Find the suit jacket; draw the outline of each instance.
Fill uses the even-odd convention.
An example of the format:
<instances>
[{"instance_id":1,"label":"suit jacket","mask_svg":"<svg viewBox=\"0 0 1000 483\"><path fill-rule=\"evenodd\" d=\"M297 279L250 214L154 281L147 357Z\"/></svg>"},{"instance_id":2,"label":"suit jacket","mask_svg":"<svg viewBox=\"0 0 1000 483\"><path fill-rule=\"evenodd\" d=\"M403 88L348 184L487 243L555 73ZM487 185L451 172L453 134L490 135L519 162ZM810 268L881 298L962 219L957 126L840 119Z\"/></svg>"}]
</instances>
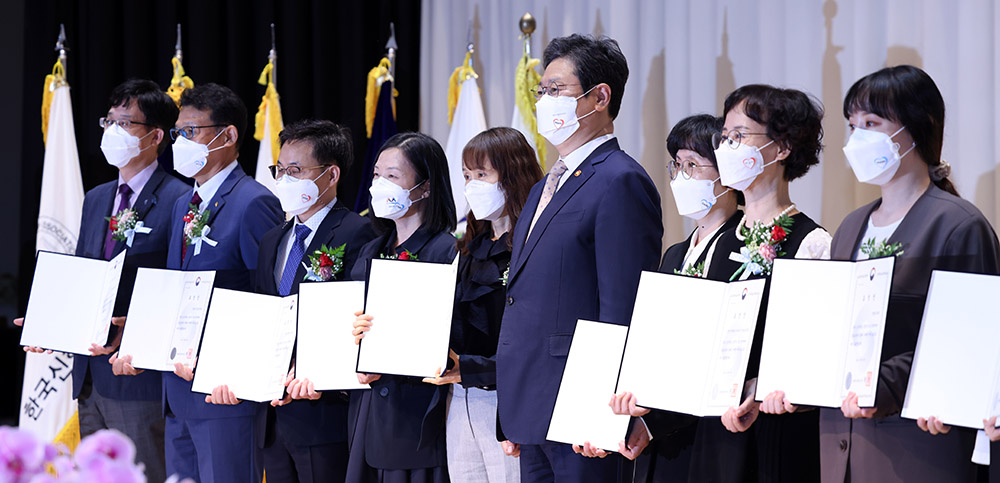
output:
<instances>
[{"instance_id":1,"label":"suit jacket","mask_svg":"<svg viewBox=\"0 0 1000 483\"><path fill-rule=\"evenodd\" d=\"M138 267L161 268L166 267L167 249L171 213L174 201L189 189L187 185L158 167L154 171L133 204L138 216L152 231L147 234L135 234L131 248L127 247L125 241L115 241L114 256L128 248L115 304L114 315L123 317L127 313ZM78 398L88 371L92 379L93 389L106 398L125 400L156 400L161 398L161 379L158 372L148 371L133 377L117 377L112 373L108 355L93 357L75 354L73 372L73 397ZM104 244L110 223L104 218L111 215L118 184L115 180L96 186L86 194L83 207L81 226L76 255L91 258L102 259L104 255ZM109 341L115 337L118 329L113 325L109 335Z\"/></svg>"},{"instance_id":2,"label":"suit jacket","mask_svg":"<svg viewBox=\"0 0 1000 483\"><path fill-rule=\"evenodd\" d=\"M910 209L888 241L902 243L903 254L896 259L886 323L876 398L877 411L874 419L845 419L839 409L821 409L820 422L821 466L824 481L843 482L847 476L852 482L927 481L975 481L975 466L970 461L974 440L974 431L955 427L949 434L933 436L918 429L914 421L901 419L898 415L902 406L932 269L993 274L1000 274L1000 249L994 229L974 205L931 185ZM871 213L881 203L880 199L849 214L834 235L831 249L832 259L853 260Z\"/></svg>"},{"instance_id":3,"label":"suit jacket","mask_svg":"<svg viewBox=\"0 0 1000 483\"><path fill-rule=\"evenodd\" d=\"M182 261L184 216L188 212L191 192L186 193L174 203L167 263L167 268L186 270L216 270L215 287L253 292L258 256L258 246L263 235L282 221L284 216L276 197L237 167L227 177L206 207L209 212L207 226L211 227L209 238L218 242L214 247L203 243L200 254L194 255L194 246L190 246ZM251 404L228 406L205 404L204 394L191 392L192 384L171 373L163 373L164 408L180 418L191 419L232 417L253 415L257 408Z\"/></svg>"},{"instance_id":4,"label":"suit jacket","mask_svg":"<svg viewBox=\"0 0 1000 483\"><path fill-rule=\"evenodd\" d=\"M449 385L439 386L423 383L421 378L384 375L371 384L369 410L366 428L356 428L356 422L363 391L352 392L350 431L366 431L364 452L368 465L374 468L394 470L435 467L447 465L445 438L445 411ZM397 255L404 249L417 256L418 262L451 263L457 254L456 241L449 232L432 233L421 227L394 251ZM376 238L363 247L352 272L352 280L366 280L372 259L390 251L397 234L394 230Z\"/></svg>"},{"instance_id":5,"label":"suit jacket","mask_svg":"<svg viewBox=\"0 0 1000 483\"><path fill-rule=\"evenodd\" d=\"M639 164L618 147L617 140L609 140L597 148L575 171L563 174L569 177L554 195L527 236L545 180L533 186L513 233L513 248L507 288L507 304L501 326L497 358L498 417L504 432L514 443L539 444L544 442L577 319L585 319L625 325L629 324L641 270L656 270L660 254L662 231L660 200L656 187Z\"/></svg>"},{"instance_id":6,"label":"suit jacket","mask_svg":"<svg viewBox=\"0 0 1000 483\"><path fill-rule=\"evenodd\" d=\"M287 443L303 446L345 442L347 437L347 399L334 392L325 392L321 399L315 401L299 400L278 408L263 403L266 409L259 412L256 427L259 445L266 446L273 442L275 431L280 432ZM374 238L374 233L368 220L352 212L339 200L320 224L307 249L306 254L312 253L324 245L334 248L346 243L343 271L334 278L338 281L351 280L351 271L363 246ZM261 240L256 281L256 292L271 295L279 295L272 271L284 253L278 253L282 240L294 225L293 221L287 221L281 225L268 231ZM299 284L305 275L305 269L300 262L290 293L298 293Z\"/></svg>"}]
</instances>

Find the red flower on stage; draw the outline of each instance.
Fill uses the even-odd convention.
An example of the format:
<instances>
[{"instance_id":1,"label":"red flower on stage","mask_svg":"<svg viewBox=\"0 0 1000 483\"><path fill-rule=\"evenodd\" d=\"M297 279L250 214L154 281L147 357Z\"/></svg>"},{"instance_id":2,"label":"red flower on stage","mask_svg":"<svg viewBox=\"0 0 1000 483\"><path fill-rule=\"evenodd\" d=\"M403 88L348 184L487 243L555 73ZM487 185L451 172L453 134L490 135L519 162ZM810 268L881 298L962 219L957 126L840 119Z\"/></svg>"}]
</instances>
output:
<instances>
[{"instance_id":1,"label":"red flower on stage","mask_svg":"<svg viewBox=\"0 0 1000 483\"><path fill-rule=\"evenodd\" d=\"M786 238L787 234L785 230L780 226L776 225L772 227L771 235L772 241L776 243L781 241Z\"/></svg>"},{"instance_id":2,"label":"red flower on stage","mask_svg":"<svg viewBox=\"0 0 1000 483\"><path fill-rule=\"evenodd\" d=\"M410 258L410 254L409 252L404 250L403 252L398 255L398 260L409 260Z\"/></svg>"}]
</instances>

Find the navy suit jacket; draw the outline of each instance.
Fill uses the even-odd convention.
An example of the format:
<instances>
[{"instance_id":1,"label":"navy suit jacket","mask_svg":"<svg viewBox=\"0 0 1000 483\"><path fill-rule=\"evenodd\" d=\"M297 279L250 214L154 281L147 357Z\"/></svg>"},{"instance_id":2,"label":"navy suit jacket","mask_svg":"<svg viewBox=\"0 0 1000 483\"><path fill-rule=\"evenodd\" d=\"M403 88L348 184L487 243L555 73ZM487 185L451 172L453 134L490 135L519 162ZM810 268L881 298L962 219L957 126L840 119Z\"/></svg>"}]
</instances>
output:
<instances>
[{"instance_id":1,"label":"navy suit jacket","mask_svg":"<svg viewBox=\"0 0 1000 483\"><path fill-rule=\"evenodd\" d=\"M618 147L617 139L601 144L574 172L566 172L567 179L541 214L529 238L528 232L545 180L533 186L514 231L513 248L507 288L507 303L502 322L497 357L498 417L504 433L513 443L540 444L544 442L577 320L582 319L629 325L641 270L655 270L658 264L663 230L659 195L655 186L641 166Z\"/></svg>"},{"instance_id":2,"label":"navy suit jacket","mask_svg":"<svg viewBox=\"0 0 1000 483\"><path fill-rule=\"evenodd\" d=\"M356 421L351 421L349 426L354 431L366 431L365 455L367 463L374 468L394 470L435 467L447 465L445 441L445 409L449 385L438 386L422 382L422 378L385 375L371 383L370 402L366 428L355 428ZM451 263L457 254L456 240L449 232L431 233L421 227L399 247L417 256L418 262ZM394 230L376 238L363 247L352 273L353 280L367 280L371 262L396 235ZM351 402L351 415L356 415L363 391L353 391Z\"/></svg>"},{"instance_id":3,"label":"navy suit jacket","mask_svg":"<svg viewBox=\"0 0 1000 483\"><path fill-rule=\"evenodd\" d=\"M265 402L266 410L259 411L256 427L259 445L270 445L276 431L281 432L283 439L292 445L305 446L344 442L347 438L347 399L336 392L324 392L322 398L314 401L299 400L275 409ZM342 203L338 201L322 221L305 252L311 254L323 245L333 249L345 243L343 271L335 277L336 281L351 280L351 271L363 246L375 237L372 227L368 220L352 212ZM256 292L269 295L279 295L272 271L284 253L278 253L282 240L295 223L287 221L267 232L261 240L256 285ZM297 294L300 281L305 277L305 269L300 262L290 293Z\"/></svg>"},{"instance_id":4,"label":"navy suit jacket","mask_svg":"<svg viewBox=\"0 0 1000 483\"><path fill-rule=\"evenodd\" d=\"M258 247L263 234L283 221L284 216L277 198L264 187L248 176L238 166L226 179L206 206L209 211L207 226L211 227L208 237L218 242L214 247L203 243L199 256L194 255L194 246L189 246L185 257L182 261L184 215L188 213L191 191L177 200L173 206L171 231L166 268L186 270L216 270L215 287L253 292L258 258ZM191 392L192 384L171 373L163 373L164 407L180 418L195 419L252 416L258 410L254 404L242 404L233 406L213 405L204 403L205 394Z\"/></svg>"},{"instance_id":5,"label":"navy suit jacket","mask_svg":"<svg viewBox=\"0 0 1000 483\"><path fill-rule=\"evenodd\" d=\"M133 204L138 216L151 231L147 234L135 234L131 248L126 247L126 242L112 240L115 245L113 256L128 248L115 305L114 315L124 317L127 313L138 267L163 268L166 264L170 219L174 201L189 189L186 184L157 167ZM135 376L117 377L113 375L107 356L93 357L75 354L73 372L73 397L78 398L89 368L94 390L107 398L123 400L156 400L161 398L161 379L158 372L148 371ZM110 223L104 218L111 215L118 184L115 180L97 186L87 193L84 200L80 232L76 252L77 256L99 259L104 257L104 244ZM115 337L118 329L113 326L109 334L109 341Z\"/></svg>"}]
</instances>

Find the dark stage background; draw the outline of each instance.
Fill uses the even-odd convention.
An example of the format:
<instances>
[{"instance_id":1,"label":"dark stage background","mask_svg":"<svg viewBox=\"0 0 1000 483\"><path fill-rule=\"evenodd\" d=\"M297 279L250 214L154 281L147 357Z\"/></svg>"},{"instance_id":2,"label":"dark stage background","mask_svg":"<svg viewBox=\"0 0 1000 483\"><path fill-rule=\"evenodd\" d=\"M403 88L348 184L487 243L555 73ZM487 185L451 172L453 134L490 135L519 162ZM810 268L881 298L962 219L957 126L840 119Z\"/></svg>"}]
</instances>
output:
<instances>
[{"instance_id":1,"label":"dark stage background","mask_svg":"<svg viewBox=\"0 0 1000 483\"><path fill-rule=\"evenodd\" d=\"M306 118L328 119L350 126L355 138L355 165L341 183L339 198L353 204L367 147L364 125L364 99L367 73L382 57L392 21L400 50L397 62L397 121L401 132L418 129L418 71L420 0L326 1L322 0L100 1L41 1L7 0L0 24L0 52L6 66L0 78L0 92L5 93L4 115L0 117L0 139L6 155L0 180L0 203L8 207L0 244L0 355L4 367L0 398L0 424L16 424L24 356L18 345L20 331L9 320L24 312L32 273L43 155L40 109L43 80L57 58L53 50L61 22L66 26L68 52L67 73L72 96L75 127L85 191L116 177L116 170L105 162L99 148L101 133L96 120L107 112L107 97L113 87L129 77L152 79L166 89L171 77L177 23L183 24L183 66L196 85L213 82L231 87L246 103L249 115L247 132L240 154L240 164L251 177L255 171L258 143L252 139L253 118L265 88L256 83L271 46L270 23L275 23L277 36L277 83L285 124ZM170 167L169 148L161 162Z\"/></svg>"}]
</instances>

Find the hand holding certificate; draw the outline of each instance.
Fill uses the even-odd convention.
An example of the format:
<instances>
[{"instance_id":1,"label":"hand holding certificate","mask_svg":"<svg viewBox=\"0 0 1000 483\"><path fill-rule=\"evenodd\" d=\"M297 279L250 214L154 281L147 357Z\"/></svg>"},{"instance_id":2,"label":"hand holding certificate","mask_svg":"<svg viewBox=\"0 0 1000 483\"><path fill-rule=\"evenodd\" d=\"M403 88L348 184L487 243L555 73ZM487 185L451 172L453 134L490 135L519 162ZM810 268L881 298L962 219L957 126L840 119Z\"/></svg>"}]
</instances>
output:
<instances>
[{"instance_id":1,"label":"hand holding certificate","mask_svg":"<svg viewBox=\"0 0 1000 483\"><path fill-rule=\"evenodd\" d=\"M912 419L933 417L949 425L983 429L983 420L1000 415L1000 326L997 322L998 303L997 299L1000 292L1000 276L938 271L933 271L901 416Z\"/></svg>"},{"instance_id":2,"label":"hand holding certificate","mask_svg":"<svg viewBox=\"0 0 1000 483\"><path fill-rule=\"evenodd\" d=\"M729 407L739 406L765 283L764 279L726 283L698 278L652 272L642 272L616 392L632 392L641 406L701 416L721 416ZM664 294L677 301L664 310Z\"/></svg>"},{"instance_id":3,"label":"hand holding certificate","mask_svg":"<svg viewBox=\"0 0 1000 483\"><path fill-rule=\"evenodd\" d=\"M579 445L589 442L591 447L614 451L619 451L619 443L625 438L630 419L629 415L616 415L608 405L608 398L613 393L629 327L620 325L580 320L576 326L546 437L550 441Z\"/></svg>"},{"instance_id":4,"label":"hand holding certificate","mask_svg":"<svg viewBox=\"0 0 1000 483\"><path fill-rule=\"evenodd\" d=\"M131 366L135 368L172 372L176 362L192 367L197 354L214 282L215 271L182 271L139 267L118 358L132 356Z\"/></svg>"},{"instance_id":5,"label":"hand holding certificate","mask_svg":"<svg viewBox=\"0 0 1000 483\"><path fill-rule=\"evenodd\" d=\"M215 288L205 326L205 330L191 391L211 394L215 388L225 385L238 399L262 402L282 399L285 379L288 372L295 340L298 296L280 297Z\"/></svg>"},{"instance_id":6,"label":"hand holding certificate","mask_svg":"<svg viewBox=\"0 0 1000 483\"><path fill-rule=\"evenodd\" d=\"M364 307L364 282L344 281L321 283L304 283L299 286L298 331L296 357L296 379L312 381L315 391L365 389L370 386L358 382L355 369L358 358L358 348L349 332L355 318L354 313Z\"/></svg>"},{"instance_id":7,"label":"hand holding certificate","mask_svg":"<svg viewBox=\"0 0 1000 483\"><path fill-rule=\"evenodd\" d=\"M121 274L124 266L125 250L109 261L91 259L44 251L38 253L20 344L24 346L30 346L85 355L89 355L92 344L104 346L107 341Z\"/></svg>"},{"instance_id":8,"label":"hand holding certificate","mask_svg":"<svg viewBox=\"0 0 1000 483\"><path fill-rule=\"evenodd\" d=\"M885 321L895 257L887 257L856 262L815 260L777 259L773 269L757 387L757 401L774 392L784 392L784 399L793 404L839 408L851 392L855 394L861 407L874 406Z\"/></svg>"},{"instance_id":9,"label":"hand holding certificate","mask_svg":"<svg viewBox=\"0 0 1000 483\"><path fill-rule=\"evenodd\" d=\"M437 376L446 366L457 275L457 259L451 264L375 259L371 264L365 313L372 317L371 329L366 332L360 346L356 370L360 373L428 377Z\"/></svg>"}]
</instances>

